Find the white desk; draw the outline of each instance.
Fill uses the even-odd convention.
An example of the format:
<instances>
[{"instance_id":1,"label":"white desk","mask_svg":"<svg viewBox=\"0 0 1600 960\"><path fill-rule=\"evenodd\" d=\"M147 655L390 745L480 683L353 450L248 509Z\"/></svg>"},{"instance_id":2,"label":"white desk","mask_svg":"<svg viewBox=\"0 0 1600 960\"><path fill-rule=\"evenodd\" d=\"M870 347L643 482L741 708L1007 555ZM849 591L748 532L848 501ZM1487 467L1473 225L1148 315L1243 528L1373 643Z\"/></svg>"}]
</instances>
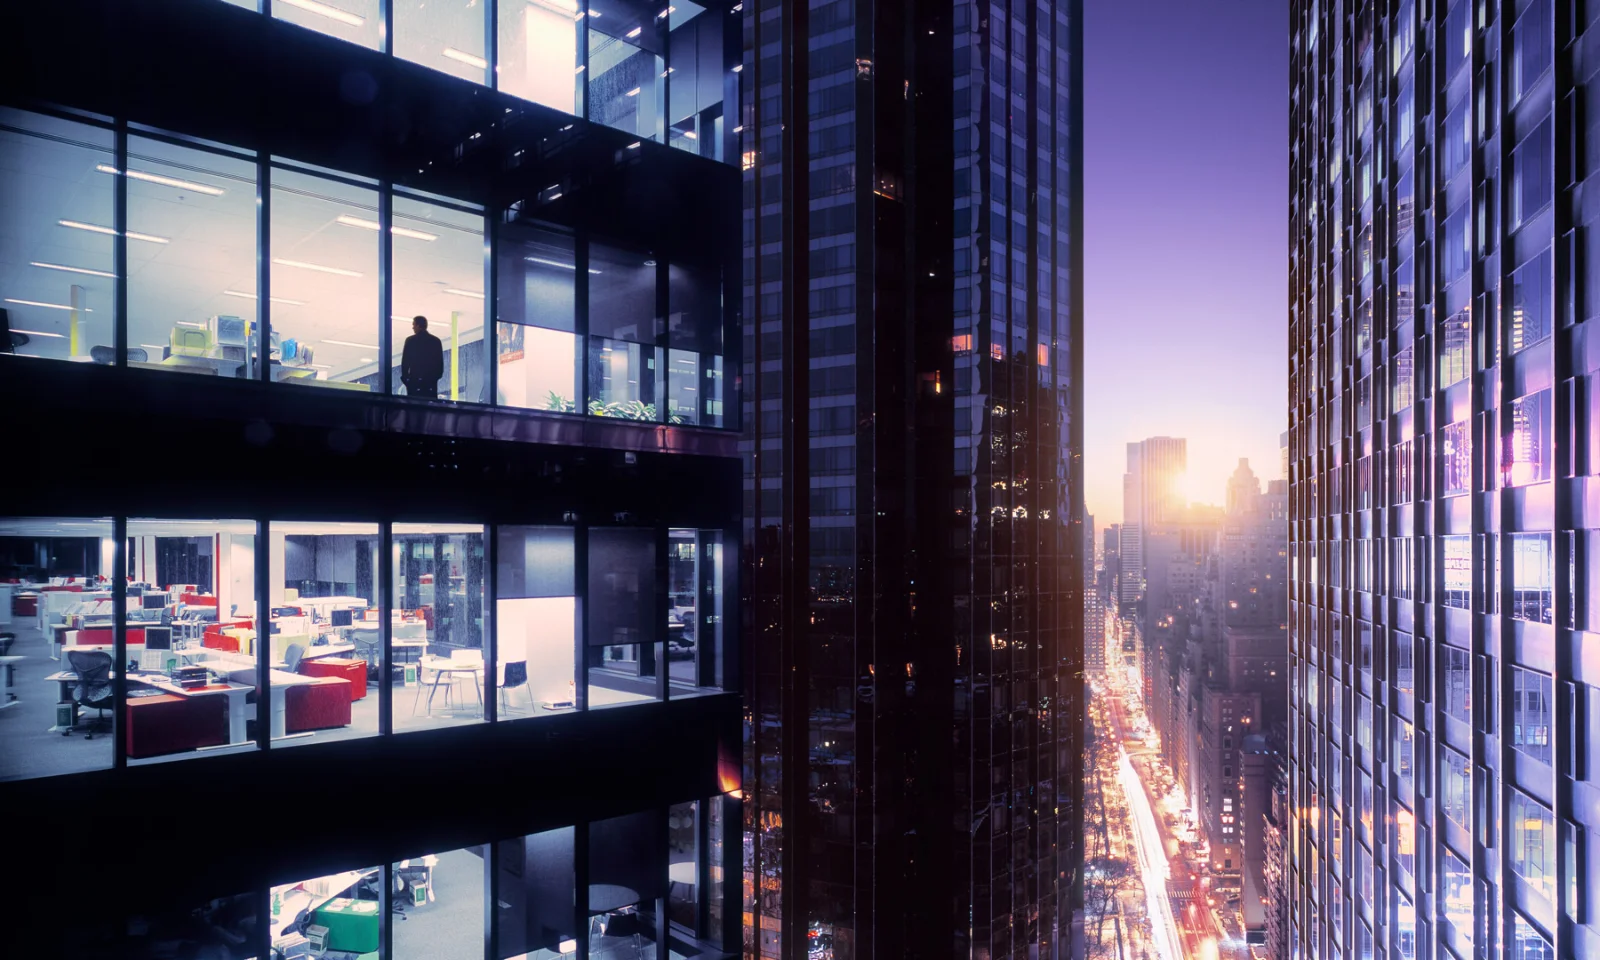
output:
<instances>
[{"instance_id":1,"label":"white desk","mask_svg":"<svg viewBox=\"0 0 1600 960\"><path fill-rule=\"evenodd\" d=\"M128 679L186 699L201 696L224 696L228 697L229 744L238 744L247 741L247 695L254 690L253 686L229 681L224 685L212 685L207 689L190 689L174 683L164 675L154 674L137 674L129 673Z\"/></svg>"},{"instance_id":2,"label":"white desk","mask_svg":"<svg viewBox=\"0 0 1600 960\"><path fill-rule=\"evenodd\" d=\"M286 737L286 709L287 691L289 687L320 682L321 678L303 676L274 669L269 672L271 711L271 736L275 739Z\"/></svg>"},{"instance_id":3,"label":"white desk","mask_svg":"<svg viewBox=\"0 0 1600 960\"><path fill-rule=\"evenodd\" d=\"M432 671L434 675L429 690L427 701L427 716L431 718L432 703L440 682L448 676L453 684L456 676L467 675L472 678L479 703L479 715L482 716L483 704L481 678L484 668L483 661L459 661L440 658L425 659L419 662L420 669ZM419 685L413 704L413 716L420 697L423 684Z\"/></svg>"},{"instance_id":4,"label":"white desk","mask_svg":"<svg viewBox=\"0 0 1600 960\"><path fill-rule=\"evenodd\" d=\"M330 610L337 608L367 607L369 602L364 598L348 596L338 597L301 597L293 601L284 600L279 603L280 606L295 606L305 609L311 609L316 611L319 617L325 621L329 619Z\"/></svg>"},{"instance_id":5,"label":"white desk","mask_svg":"<svg viewBox=\"0 0 1600 960\"><path fill-rule=\"evenodd\" d=\"M27 658L22 655L0 656L0 710L19 705L21 701L10 690L14 677L14 664Z\"/></svg>"},{"instance_id":6,"label":"white desk","mask_svg":"<svg viewBox=\"0 0 1600 960\"><path fill-rule=\"evenodd\" d=\"M320 659L327 657L335 657L344 656L355 652L355 645L347 643L331 643L326 645L306 647L301 657L302 662ZM273 662L272 666L273 670L287 670L287 662L282 660Z\"/></svg>"}]
</instances>

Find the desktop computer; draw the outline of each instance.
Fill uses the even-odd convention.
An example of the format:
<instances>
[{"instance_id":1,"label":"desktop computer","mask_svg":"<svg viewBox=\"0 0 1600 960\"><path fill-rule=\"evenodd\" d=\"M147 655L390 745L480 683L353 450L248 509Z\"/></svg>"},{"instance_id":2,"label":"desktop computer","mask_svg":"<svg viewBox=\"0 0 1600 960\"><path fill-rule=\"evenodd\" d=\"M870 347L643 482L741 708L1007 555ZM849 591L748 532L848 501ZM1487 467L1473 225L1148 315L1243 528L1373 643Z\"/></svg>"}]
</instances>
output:
<instances>
[{"instance_id":1,"label":"desktop computer","mask_svg":"<svg viewBox=\"0 0 1600 960\"><path fill-rule=\"evenodd\" d=\"M352 610L348 608L334 609L330 611L330 625L336 628L353 626L354 619Z\"/></svg>"},{"instance_id":2,"label":"desktop computer","mask_svg":"<svg viewBox=\"0 0 1600 960\"><path fill-rule=\"evenodd\" d=\"M146 650L170 650L172 646L172 637L173 631L171 626L146 626L144 630L144 643Z\"/></svg>"},{"instance_id":3,"label":"desktop computer","mask_svg":"<svg viewBox=\"0 0 1600 960\"><path fill-rule=\"evenodd\" d=\"M160 609L169 605L172 596L164 591L150 591L142 593L141 600L142 609Z\"/></svg>"}]
</instances>

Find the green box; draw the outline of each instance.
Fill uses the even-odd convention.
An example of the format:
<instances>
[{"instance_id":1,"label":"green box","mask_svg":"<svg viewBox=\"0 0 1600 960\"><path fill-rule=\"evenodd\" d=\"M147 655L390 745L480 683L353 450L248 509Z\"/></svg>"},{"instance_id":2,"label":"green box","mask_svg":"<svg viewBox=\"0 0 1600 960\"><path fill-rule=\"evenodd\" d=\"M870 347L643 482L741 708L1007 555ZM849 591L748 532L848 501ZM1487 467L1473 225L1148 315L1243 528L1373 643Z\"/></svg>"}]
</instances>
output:
<instances>
[{"instance_id":1,"label":"green box","mask_svg":"<svg viewBox=\"0 0 1600 960\"><path fill-rule=\"evenodd\" d=\"M328 929L328 949L361 953L378 951L379 935L379 904L375 901L352 900L345 898L335 898L325 903L314 912L314 922Z\"/></svg>"},{"instance_id":2,"label":"green box","mask_svg":"<svg viewBox=\"0 0 1600 960\"><path fill-rule=\"evenodd\" d=\"M418 669L416 664L406 664L404 668L403 683L406 687L418 683Z\"/></svg>"}]
</instances>

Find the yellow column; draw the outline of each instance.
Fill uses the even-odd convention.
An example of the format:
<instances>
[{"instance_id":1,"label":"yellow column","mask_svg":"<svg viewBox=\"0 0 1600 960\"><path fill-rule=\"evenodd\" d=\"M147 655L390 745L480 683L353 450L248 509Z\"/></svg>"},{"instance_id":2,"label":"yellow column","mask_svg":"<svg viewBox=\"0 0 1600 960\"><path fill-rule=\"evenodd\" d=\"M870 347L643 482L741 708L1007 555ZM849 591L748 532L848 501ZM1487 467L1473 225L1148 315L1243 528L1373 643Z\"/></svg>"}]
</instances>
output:
<instances>
[{"instance_id":1,"label":"yellow column","mask_svg":"<svg viewBox=\"0 0 1600 960\"><path fill-rule=\"evenodd\" d=\"M452 401L458 401L460 396L459 368L460 364L459 319L460 315L459 311L451 311L451 380L450 397Z\"/></svg>"}]
</instances>

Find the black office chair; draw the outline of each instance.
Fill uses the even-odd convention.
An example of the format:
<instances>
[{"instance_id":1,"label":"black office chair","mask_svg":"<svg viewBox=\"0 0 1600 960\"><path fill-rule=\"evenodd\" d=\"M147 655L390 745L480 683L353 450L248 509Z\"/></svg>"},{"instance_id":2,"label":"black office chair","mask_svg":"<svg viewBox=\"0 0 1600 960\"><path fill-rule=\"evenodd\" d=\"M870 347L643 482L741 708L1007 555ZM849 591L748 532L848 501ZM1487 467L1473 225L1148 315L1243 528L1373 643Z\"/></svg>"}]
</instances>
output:
<instances>
[{"instance_id":1,"label":"black office chair","mask_svg":"<svg viewBox=\"0 0 1600 960\"><path fill-rule=\"evenodd\" d=\"M528 688L528 678L526 661L514 661L505 663L505 671L503 680L500 686L500 692L503 710L508 709L507 691L513 688L521 687L528 691L530 700L530 711L533 707L531 689Z\"/></svg>"},{"instance_id":2,"label":"black office chair","mask_svg":"<svg viewBox=\"0 0 1600 960\"><path fill-rule=\"evenodd\" d=\"M286 648L284 657L288 673L296 673L299 665L305 653L305 646L295 643L290 645Z\"/></svg>"},{"instance_id":3,"label":"black office chair","mask_svg":"<svg viewBox=\"0 0 1600 960\"><path fill-rule=\"evenodd\" d=\"M0 656L4 656L9 655L9 651L15 640L15 634L10 632L0 632ZM17 700L17 696L8 689L5 692L7 702ZM10 681L14 685L14 676Z\"/></svg>"},{"instance_id":4,"label":"black office chair","mask_svg":"<svg viewBox=\"0 0 1600 960\"><path fill-rule=\"evenodd\" d=\"M105 711L112 708L114 695L111 678L112 656L104 651L67 650L71 670L78 675L78 681L72 691L72 699L77 706L96 709L97 717L91 723L86 739L92 739L96 725L103 729L110 729L110 718L105 715ZM70 735L71 729L62 732L64 737Z\"/></svg>"},{"instance_id":5,"label":"black office chair","mask_svg":"<svg viewBox=\"0 0 1600 960\"><path fill-rule=\"evenodd\" d=\"M599 917L600 937L598 943L592 945L591 955L603 953L613 957L624 957L622 947L632 946L631 956L637 960L642 960L645 954L643 945L647 937L653 938L654 932L639 913L635 909L624 912L613 912Z\"/></svg>"}]
</instances>

